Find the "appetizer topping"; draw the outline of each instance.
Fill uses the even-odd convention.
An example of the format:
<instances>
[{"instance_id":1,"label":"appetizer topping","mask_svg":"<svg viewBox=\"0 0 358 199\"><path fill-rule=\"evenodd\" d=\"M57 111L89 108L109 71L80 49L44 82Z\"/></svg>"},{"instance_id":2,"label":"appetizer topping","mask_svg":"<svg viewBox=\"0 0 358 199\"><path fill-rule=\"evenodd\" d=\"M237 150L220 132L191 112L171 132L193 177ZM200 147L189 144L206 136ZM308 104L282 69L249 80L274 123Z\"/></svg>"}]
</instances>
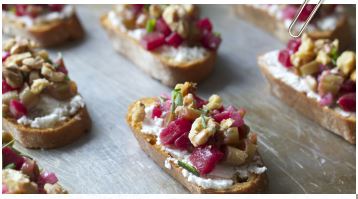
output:
<instances>
[{"instance_id":1,"label":"appetizer topping","mask_svg":"<svg viewBox=\"0 0 358 199\"><path fill-rule=\"evenodd\" d=\"M201 46L209 50L217 50L221 42L221 36L218 34L213 32L213 26L210 20L207 18L200 19L195 5L159 5L155 4L145 5L131 4L133 5L121 5L116 8L117 13L120 17L121 22L127 30L145 29L145 35L140 38L140 42L145 49L151 51L165 45L177 48L181 46Z\"/></svg>"},{"instance_id":2,"label":"appetizer topping","mask_svg":"<svg viewBox=\"0 0 358 199\"><path fill-rule=\"evenodd\" d=\"M343 96L349 93L349 96L355 95L355 73L356 57L355 52L349 51L345 51L339 54L338 47L338 40L330 41L325 39L321 39L314 41L306 35L303 35L301 39L294 39L288 42L287 48L282 50L278 54L278 61L291 72L301 77L303 82L306 84L309 89L319 95L318 101L323 106L340 106L344 111L355 112L355 98ZM351 107L354 102L354 109Z\"/></svg>"},{"instance_id":3,"label":"appetizer topping","mask_svg":"<svg viewBox=\"0 0 358 199\"><path fill-rule=\"evenodd\" d=\"M3 6L3 10L10 12L14 12L16 16L20 16L18 17L24 16L28 16L32 18L35 18L39 16L47 13L56 12L60 12L63 10L64 6L63 4L43 4L39 5L29 4L17 4L13 5L10 4Z\"/></svg>"},{"instance_id":4,"label":"appetizer topping","mask_svg":"<svg viewBox=\"0 0 358 199\"><path fill-rule=\"evenodd\" d=\"M160 96L156 102L148 107L144 107L143 103L137 102L134 106L132 114L132 119L133 125L142 124L141 132L147 134L149 129L148 124L159 125L158 127L152 127L153 131L159 129L161 131L150 133L157 136L156 144L160 144L162 149L169 153L175 161L170 161L185 169L184 176L190 175L204 179L212 177L211 173L218 164L235 167L240 166L246 167L251 164L257 149L256 145L257 141L256 135L250 132L250 128L244 123L245 110L236 108L232 106L224 106L220 95L212 95L207 102L196 95L196 84L188 82L185 83L176 85L171 96ZM240 174L234 175L231 183L238 180L235 176ZM152 123L147 121L152 119ZM165 122L155 122L160 120Z\"/></svg>"},{"instance_id":5,"label":"appetizer topping","mask_svg":"<svg viewBox=\"0 0 358 199\"><path fill-rule=\"evenodd\" d=\"M47 51L37 49L37 45L32 41L24 39L11 39L4 43L4 52L6 52L7 56L3 57L3 65L2 69L3 73L2 85L3 93L3 108L4 117L8 118L19 119L24 117L22 121L28 120L27 116L36 119L37 115L28 115L34 111L43 117L41 105L42 107L41 99L45 97L50 97L62 101L69 101L78 95L76 83L71 81L68 76L68 72L61 56L56 61L52 61L49 57ZM31 124L30 120L21 124ZM64 116L62 115L62 121Z\"/></svg>"},{"instance_id":6,"label":"appetizer topping","mask_svg":"<svg viewBox=\"0 0 358 199\"><path fill-rule=\"evenodd\" d=\"M13 139L9 132L3 132L2 137L3 137L2 142L2 166L3 164L2 173L2 194L31 194L46 193L50 194L61 193L68 193L57 182L59 181L54 173L53 173L40 170L36 162L30 158L22 154L12 147Z\"/></svg>"}]
</instances>

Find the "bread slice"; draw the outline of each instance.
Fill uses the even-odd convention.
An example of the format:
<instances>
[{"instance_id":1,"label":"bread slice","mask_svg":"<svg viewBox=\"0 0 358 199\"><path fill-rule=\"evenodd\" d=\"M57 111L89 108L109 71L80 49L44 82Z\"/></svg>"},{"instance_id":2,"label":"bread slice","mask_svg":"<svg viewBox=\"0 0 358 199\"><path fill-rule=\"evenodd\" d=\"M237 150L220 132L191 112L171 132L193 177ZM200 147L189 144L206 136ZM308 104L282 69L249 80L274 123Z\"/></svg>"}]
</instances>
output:
<instances>
[{"instance_id":1,"label":"bread slice","mask_svg":"<svg viewBox=\"0 0 358 199\"><path fill-rule=\"evenodd\" d=\"M71 17L64 19L59 20L55 20L51 22L33 26L29 27L24 27L23 23L9 18L3 15L2 21L3 33L4 33L12 37L14 36L18 36L26 38L33 40L43 47L53 46L58 45L70 40L77 40L83 38L84 34L84 31L75 12Z\"/></svg>"},{"instance_id":2,"label":"bread slice","mask_svg":"<svg viewBox=\"0 0 358 199\"><path fill-rule=\"evenodd\" d=\"M352 144L356 144L356 135L355 131L356 127L356 118L353 116L349 117L345 117L338 113L334 110L330 108L320 106L319 102L315 99L310 98L306 96L306 93L297 91L292 87L281 80L274 77L268 68L269 66L263 55L258 58L258 63L263 74L266 78L270 86L270 89L273 95L274 95L305 116L313 120L325 128L344 138L346 140Z\"/></svg>"},{"instance_id":3,"label":"bread slice","mask_svg":"<svg viewBox=\"0 0 358 199\"><path fill-rule=\"evenodd\" d=\"M175 164L170 161L171 169L166 168L164 164L165 160L169 157L171 157L170 154L162 150L160 145L156 145L156 136L141 133L141 123L136 123L132 125L132 114L135 103L134 103L129 106L128 112L126 118L127 123L130 127L139 144L144 152L156 162L163 170L169 174L178 181L192 193L220 194L229 193L260 193L264 191L268 183L267 177L265 173L259 175L255 174L250 175L249 179L245 182L241 183L237 183L233 185L229 188L220 190L214 189L205 189L199 186L188 181L182 174L182 168ZM138 101L142 102L146 107L155 102L154 98L144 98Z\"/></svg>"},{"instance_id":4,"label":"bread slice","mask_svg":"<svg viewBox=\"0 0 358 199\"><path fill-rule=\"evenodd\" d=\"M216 59L217 53L216 51L209 51L204 58L184 63L173 63L159 55L159 53L149 51L143 48L138 41L133 38L126 33L121 31L118 27L114 27L106 15L103 15L100 20L102 25L107 32L115 49L134 63L146 73L168 86L175 86L176 83L188 81L194 82L198 82L208 76L212 71Z\"/></svg>"},{"instance_id":5,"label":"bread slice","mask_svg":"<svg viewBox=\"0 0 358 199\"><path fill-rule=\"evenodd\" d=\"M242 5L234 5L235 12L239 17L251 23L268 32L279 39L284 43L287 43L291 38L285 25L283 21L278 19L267 11L253 7L254 6L240 4ZM340 48L344 49L350 46L352 39L351 32L347 18L344 14L339 19L337 23L336 28L333 30L319 31L315 31L311 32L305 31L308 35L310 37L315 40L320 39L328 39L332 40L337 39L340 41Z\"/></svg>"},{"instance_id":6,"label":"bread slice","mask_svg":"<svg viewBox=\"0 0 358 199\"><path fill-rule=\"evenodd\" d=\"M84 107L80 109L79 108L78 113L59 125L53 128L47 128L43 129L33 128L16 123L18 122L14 119L4 118L2 120L4 130L10 132L14 138L18 141L24 146L28 148L53 148L60 147L75 141L76 140L91 128L91 121L88 113L86 107Z\"/></svg>"}]
</instances>

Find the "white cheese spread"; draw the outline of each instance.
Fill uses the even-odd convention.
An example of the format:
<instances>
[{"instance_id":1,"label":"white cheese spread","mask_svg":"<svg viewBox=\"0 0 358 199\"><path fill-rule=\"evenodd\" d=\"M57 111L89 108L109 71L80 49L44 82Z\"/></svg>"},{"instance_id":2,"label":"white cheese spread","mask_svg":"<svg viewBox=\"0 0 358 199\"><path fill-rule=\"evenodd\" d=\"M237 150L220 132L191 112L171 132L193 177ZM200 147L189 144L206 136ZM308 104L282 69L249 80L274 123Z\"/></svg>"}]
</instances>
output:
<instances>
[{"instance_id":1,"label":"white cheese spread","mask_svg":"<svg viewBox=\"0 0 358 199\"><path fill-rule=\"evenodd\" d=\"M30 110L29 114L18 119L17 123L24 125L28 125L33 128L51 128L55 126L59 122L65 121L67 119L71 116L75 115L79 109L84 107L85 105L83 98L79 95L74 96L73 98L68 101L60 101L46 95L42 95L40 100L37 106Z\"/></svg>"},{"instance_id":2,"label":"white cheese spread","mask_svg":"<svg viewBox=\"0 0 358 199\"><path fill-rule=\"evenodd\" d=\"M12 20L18 20L22 22L28 27L39 24L51 22L55 20L60 20L65 19L71 17L74 13L74 7L71 5L65 5L62 11L60 12L51 12L43 14L34 18L33 18L29 16L17 16L13 13L8 11L3 12L3 18L6 17Z\"/></svg>"},{"instance_id":3,"label":"white cheese spread","mask_svg":"<svg viewBox=\"0 0 358 199\"><path fill-rule=\"evenodd\" d=\"M152 106L145 107L145 117L142 123L142 127L141 132L145 134L150 134L158 136L161 132L163 128L164 121L162 118L154 117L156 118L152 119L152 113L155 106L154 105L150 105Z\"/></svg>"},{"instance_id":4,"label":"white cheese spread","mask_svg":"<svg viewBox=\"0 0 358 199\"><path fill-rule=\"evenodd\" d=\"M311 90L305 79L295 74L283 66L278 60L278 55L279 51L277 50L268 53L264 55L264 59L268 67L267 68L274 77L281 80L296 90L300 92L305 92L307 96L307 97L315 99L320 102L321 98L317 92ZM355 117L355 113L342 110L340 107L336 107L332 110L334 110L338 113L344 117L348 117L353 116Z\"/></svg>"}]
</instances>

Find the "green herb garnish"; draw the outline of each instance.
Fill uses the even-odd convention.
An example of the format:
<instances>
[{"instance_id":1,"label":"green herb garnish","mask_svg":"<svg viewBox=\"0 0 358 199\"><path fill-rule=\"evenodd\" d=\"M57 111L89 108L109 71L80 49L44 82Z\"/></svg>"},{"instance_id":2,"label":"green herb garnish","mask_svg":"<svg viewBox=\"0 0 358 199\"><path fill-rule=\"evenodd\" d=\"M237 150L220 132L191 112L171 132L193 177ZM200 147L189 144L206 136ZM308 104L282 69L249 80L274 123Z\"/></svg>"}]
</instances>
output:
<instances>
[{"instance_id":1,"label":"green herb garnish","mask_svg":"<svg viewBox=\"0 0 358 199\"><path fill-rule=\"evenodd\" d=\"M6 169L15 169L16 165L13 163L11 163L7 165L3 168Z\"/></svg>"},{"instance_id":2,"label":"green herb garnish","mask_svg":"<svg viewBox=\"0 0 358 199\"><path fill-rule=\"evenodd\" d=\"M200 176L199 172L197 171L195 167L185 162L178 160L178 165L188 171L197 176Z\"/></svg>"},{"instance_id":3,"label":"green herb garnish","mask_svg":"<svg viewBox=\"0 0 358 199\"><path fill-rule=\"evenodd\" d=\"M161 104L163 104L166 100L164 97L160 96L158 98Z\"/></svg>"},{"instance_id":4,"label":"green herb garnish","mask_svg":"<svg viewBox=\"0 0 358 199\"><path fill-rule=\"evenodd\" d=\"M217 32L213 32L213 34L217 37L221 37L221 33Z\"/></svg>"},{"instance_id":5,"label":"green herb garnish","mask_svg":"<svg viewBox=\"0 0 358 199\"><path fill-rule=\"evenodd\" d=\"M331 55L333 64L336 65L336 62L338 58L338 49L336 47L332 47L330 54Z\"/></svg>"},{"instance_id":6,"label":"green herb garnish","mask_svg":"<svg viewBox=\"0 0 358 199\"><path fill-rule=\"evenodd\" d=\"M147 33L153 32L155 28L156 23L156 19L152 18L153 19L150 19L147 21L146 28Z\"/></svg>"},{"instance_id":7,"label":"green herb garnish","mask_svg":"<svg viewBox=\"0 0 358 199\"><path fill-rule=\"evenodd\" d=\"M183 105L183 97L180 91L182 90L179 89L175 89L172 91L172 95L171 100L172 98L171 106L171 112L174 113L176 107L179 106Z\"/></svg>"},{"instance_id":8,"label":"green herb garnish","mask_svg":"<svg viewBox=\"0 0 358 199\"><path fill-rule=\"evenodd\" d=\"M206 121L204 114L201 114L201 119L203 127L203 128L207 128Z\"/></svg>"},{"instance_id":9,"label":"green herb garnish","mask_svg":"<svg viewBox=\"0 0 358 199\"><path fill-rule=\"evenodd\" d=\"M8 147L6 146L12 147L12 146L15 141L15 139L13 139L7 143L3 145L2 144L2 148Z\"/></svg>"}]
</instances>

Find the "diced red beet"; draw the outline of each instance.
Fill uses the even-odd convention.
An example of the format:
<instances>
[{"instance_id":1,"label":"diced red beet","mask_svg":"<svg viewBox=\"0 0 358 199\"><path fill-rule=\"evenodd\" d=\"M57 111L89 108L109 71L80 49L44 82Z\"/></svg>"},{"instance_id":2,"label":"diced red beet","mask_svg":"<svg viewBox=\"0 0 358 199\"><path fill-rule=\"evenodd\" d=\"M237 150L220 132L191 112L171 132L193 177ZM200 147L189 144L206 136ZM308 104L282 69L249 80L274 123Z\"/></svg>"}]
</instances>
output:
<instances>
[{"instance_id":1,"label":"diced red beet","mask_svg":"<svg viewBox=\"0 0 358 199\"><path fill-rule=\"evenodd\" d=\"M290 59L290 54L288 50L285 49L280 51L278 56L278 60L281 64L287 68L291 68L293 66Z\"/></svg>"},{"instance_id":2,"label":"diced red beet","mask_svg":"<svg viewBox=\"0 0 358 199\"><path fill-rule=\"evenodd\" d=\"M151 50L153 50L161 46L165 43L165 38L164 34L157 32L152 32L150 33L149 33L142 38L140 44L146 49L150 51Z\"/></svg>"},{"instance_id":3,"label":"diced red beet","mask_svg":"<svg viewBox=\"0 0 358 199\"><path fill-rule=\"evenodd\" d=\"M183 40L179 34L175 32L172 32L170 35L165 38L166 43L171 46L174 46L176 49L183 41Z\"/></svg>"},{"instance_id":4,"label":"diced red beet","mask_svg":"<svg viewBox=\"0 0 358 199\"><path fill-rule=\"evenodd\" d=\"M155 117L160 118L162 114L162 111L160 105L158 105L154 107L152 112L152 116L151 116L153 120Z\"/></svg>"},{"instance_id":5,"label":"diced red beet","mask_svg":"<svg viewBox=\"0 0 358 199\"><path fill-rule=\"evenodd\" d=\"M343 94L355 92L356 88L356 83L354 81L350 80L347 80L341 85L340 92L341 93Z\"/></svg>"},{"instance_id":6,"label":"diced red beet","mask_svg":"<svg viewBox=\"0 0 358 199\"><path fill-rule=\"evenodd\" d=\"M329 93L321 97L320 102L319 102L321 106L330 106L333 102L333 94L331 93Z\"/></svg>"},{"instance_id":7,"label":"diced red beet","mask_svg":"<svg viewBox=\"0 0 358 199\"><path fill-rule=\"evenodd\" d=\"M16 16L23 16L27 14L27 6L29 5L23 4L19 4L15 5L16 10L15 12Z\"/></svg>"},{"instance_id":8,"label":"diced red beet","mask_svg":"<svg viewBox=\"0 0 358 199\"><path fill-rule=\"evenodd\" d=\"M144 6L144 4L132 4L131 7L132 5L132 9L135 15L136 15L142 12L142 10Z\"/></svg>"},{"instance_id":9,"label":"diced red beet","mask_svg":"<svg viewBox=\"0 0 358 199\"><path fill-rule=\"evenodd\" d=\"M63 4L48 4L49 10L53 12L61 12L63 10L64 6Z\"/></svg>"},{"instance_id":10,"label":"diced red beet","mask_svg":"<svg viewBox=\"0 0 358 199\"><path fill-rule=\"evenodd\" d=\"M314 9L315 5L311 4L306 4L303 9L301 13L298 17L298 21L306 21L309 16Z\"/></svg>"},{"instance_id":11,"label":"diced red beet","mask_svg":"<svg viewBox=\"0 0 358 199\"><path fill-rule=\"evenodd\" d=\"M155 30L164 34L165 38L166 37L169 35L170 35L171 31L169 27L166 23L162 18L158 18L160 19L157 19L155 26Z\"/></svg>"},{"instance_id":12,"label":"diced red beet","mask_svg":"<svg viewBox=\"0 0 358 199\"><path fill-rule=\"evenodd\" d=\"M15 169L18 170L20 169L23 164L25 160L25 158L16 153L16 152L10 147L7 146L2 148L3 167L4 167L12 163L16 164L15 165Z\"/></svg>"},{"instance_id":13,"label":"diced red beet","mask_svg":"<svg viewBox=\"0 0 358 199\"><path fill-rule=\"evenodd\" d=\"M356 94L355 92L353 93L349 93L344 95L339 98L337 102L340 107L344 110L346 111L355 112L356 110Z\"/></svg>"},{"instance_id":14,"label":"diced red beet","mask_svg":"<svg viewBox=\"0 0 358 199\"><path fill-rule=\"evenodd\" d=\"M210 146L201 147L195 148L189 158L194 167L198 170L201 175L204 175L210 173L224 156L224 153L222 152L218 149L210 145Z\"/></svg>"},{"instance_id":15,"label":"diced red beet","mask_svg":"<svg viewBox=\"0 0 358 199\"><path fill-rule=\"evenodd\" d=\"M201 31L203 31L201 32L207 31L211 32L212 30L212 24L209 18L205 18L198 20L196 24L197 28Z\"/></svg>"},{"instance_id":16,"label":"diced red beet","mask_svg":"<svg viewBox=\"0 0 358 199\"><path fill-rule=\"evenodd\" d=\"M199 110L201 108L209 102L201 98L194 94L194 98L196 103L196 106Z\"/></svg>"},{"instance_id":17,"label":"diced red beet","mask_svg":"<svg viewBox=\"0 0 358 199\"><path fill-rule=\"evenodd\" d=\"M282 11L283 19L292 19L294 18L297 11L298 11L296 7L292 5L287 5Z\"/></svg>"},{"instance_id":18,"label":"diced red beet","mask_svg":"<svg viewBox=\"0 0 358 199\"><path fill-rule=\"evenodd\" d=\"M293 53L297 52L301 44L301 39L292 39L288 41L287 45L287 49L289 49Z\"/></svg>"},{"instance_id":19,"label":"diced red beet","mask_svg":"<svg viewBox=\"0 0 358 199\"><path fill-rule=\"evenodd\" d=\"M10 55L10 53L6 51L3 51L2 54L2 62L4 62Z\"/></svg>"},{"instance_id":20,"label":"diced red beet","mask_svg":"<svg viewBox=\"0 0 358 199\"><path fill-rule=\"evenodd\" d=\"M165 128L164 128L160 134L160 141L165 145L174 145L174 143L178 138L184 134L188 133L190 131L192 123L190 121L183 118L180 118L176 120L169 123L169 125Z\"/></svg>"},{"instance_id":21,"label":"diced red beet","mask_svg":"<svg viewBox=\"0 0 358 199\"><path fill-rule=\"evenodd\" d=\"M228 111L226 110L219 113L213 115L214 120L219 123L223 120L225 119L229 119L230 118L234 120L233 127L239 127L243 125L244 123L244 121L241 115L238 111Z\"/></svg>"},{"instance_id":22,"label":"diced red beet","mask_svg":"<svg viewBox=\"0 0 358 199\"><path fill-rule=\"evenodd\" d=\"M2 94L6 93L10 91L17 90L16 88L12 88L6 81L7 80L2 80Z\"/></svg>"},{"instance_id":23,"label":"diced red beet","mask_svg":"<svg viewBox=\"0 0 358 199\"><path fill-rule=\"evenodd\" d=\"M219 47L222 41L220 36L215 34L211 32L206 32L202 37L201 42L204 47L210 50L217 50Z\"/></svg>"},{"instance_id":24,"label":"diced red beet","mask_svg":"<svg viewBox=\"0 0 358 199\"><path fill-rule=\"evenodd\" d=\"M235 107L231 105L230 105L226 107L225 110L230 112L234 112L239 110Z\"/></svg>"},{"instance_id":25,"label":"diced red beet","mask_svg":"<svg viewBox=\"0 0 358 199\"><path fill-rule=\"evenodd\" d=\"M27 110L25 106L20 101L16 100L12 99L14 100L10 100L9 105L9 109L11 114L17 119L19 119L21 117L26 115L27 114Z\"/></svg>"},{"instance_id":26,"label":"diced red beet","mask_svg":"<svg viewBox=\"0 0 358 199\"><path fill-rule=\"evenodd\" d=\"M181 150L189 149L187 148L192 145L191 144L191 143L188 136L189 132L183 134L175 140L174 144L175 148L177 148Z\"/></svg>"},{"instance_id":27,"label":"diced red beet","mask_svg":"<svg viewBox=\"0 0 358 199\"><path fill-rule=\"evenodd\" d=\"M39 169L35 161L27 158L23 164L22 163L21 169L22 173L23 173L29 176L32 181L36 181L39 175Z\"/></svg>"}]
</instances>

